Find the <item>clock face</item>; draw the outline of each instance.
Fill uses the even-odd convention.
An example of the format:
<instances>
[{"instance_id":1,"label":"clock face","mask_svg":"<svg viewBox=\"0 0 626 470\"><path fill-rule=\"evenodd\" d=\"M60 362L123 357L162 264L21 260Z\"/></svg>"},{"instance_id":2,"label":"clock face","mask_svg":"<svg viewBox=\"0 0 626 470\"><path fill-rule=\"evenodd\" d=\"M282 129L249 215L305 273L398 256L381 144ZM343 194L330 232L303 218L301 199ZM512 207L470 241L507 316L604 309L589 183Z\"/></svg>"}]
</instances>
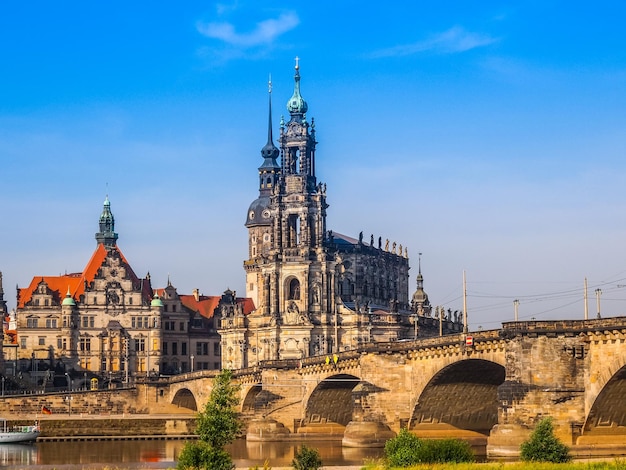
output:
<instances>
[{"instance_id":1,"label":"clock face","mask_svg":"<svg viewBox=\"0 0 626 470\"><path fill-rule=\"evenodd\" d=\"M263 218L267 218L266 219L270 217L270 211L266 209L262 213Z\"/></svg>"}]
</instances>

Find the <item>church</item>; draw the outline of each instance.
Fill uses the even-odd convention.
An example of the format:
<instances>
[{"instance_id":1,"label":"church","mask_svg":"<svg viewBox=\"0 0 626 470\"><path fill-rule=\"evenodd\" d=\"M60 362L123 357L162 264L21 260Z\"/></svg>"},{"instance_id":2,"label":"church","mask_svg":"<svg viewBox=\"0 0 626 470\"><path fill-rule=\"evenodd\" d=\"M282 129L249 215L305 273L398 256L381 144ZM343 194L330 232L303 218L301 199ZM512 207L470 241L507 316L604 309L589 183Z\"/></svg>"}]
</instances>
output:
<instances>
[{"instance_id":1,"label":"church","mask_svg":"<svg viewBox=\"0 0 626 470\"><path fill-rule=\"evenodd\" d=\"M261 149L261 163L258 169L258 196L249 206L245 220L248 236L248 259L243 262L246 275L246 297L252 299L256 309L247 315L224 299L220 308L220 333L222 341L222 367L231 369L246 368L267 360L299 359L357 348L365 343L394 341L416 337L420 320L431 319L428 298L423 289L423 280L420 269L416 294L409 300L409 263L407 247L371 236L365 241L362 232L355 238L328 229L326 223L328 207L326 185L316 179L316 128L314 119L307 119L308 104L301 95L300 67L296 60L293 94L287 103L288 123L281 117L277 148L273 139L271 88L270 83L267 142ZM446 332L460 329L458 322L446 321Z\"/></svg>"}]
</instances>

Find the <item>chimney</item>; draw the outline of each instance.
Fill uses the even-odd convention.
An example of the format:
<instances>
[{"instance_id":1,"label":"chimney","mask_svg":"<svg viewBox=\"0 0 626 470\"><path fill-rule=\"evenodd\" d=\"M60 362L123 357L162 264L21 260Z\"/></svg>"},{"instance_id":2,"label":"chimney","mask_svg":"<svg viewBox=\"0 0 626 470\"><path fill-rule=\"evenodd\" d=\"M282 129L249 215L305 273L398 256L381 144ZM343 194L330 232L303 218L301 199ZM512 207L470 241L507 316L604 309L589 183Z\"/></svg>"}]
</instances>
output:
<instances>
[{"instance_id":1,"label":"chimney","mask_svg":"<svg viewBox=\"0 0 626 470\"><path fill-rule=\"evenodd\" d=\"M193 295L196 301L199 301L199 288L198 290L197 288L193 290Z\"/></svg>"}]
</instances>

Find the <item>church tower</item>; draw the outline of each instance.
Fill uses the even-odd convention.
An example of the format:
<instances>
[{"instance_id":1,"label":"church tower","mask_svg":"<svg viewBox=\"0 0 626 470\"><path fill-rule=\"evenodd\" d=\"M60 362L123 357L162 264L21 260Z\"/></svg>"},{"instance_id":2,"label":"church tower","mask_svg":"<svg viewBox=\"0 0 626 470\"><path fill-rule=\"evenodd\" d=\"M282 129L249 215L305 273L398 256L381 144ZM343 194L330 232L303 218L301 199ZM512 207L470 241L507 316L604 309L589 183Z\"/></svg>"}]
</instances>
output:
<instances>
[{"instance_id":1,"label":"church tower","mask_svg":"<svg viewBox=\"0 0 626 470\"><path fill-rule=\"evenodd\" d=\"M408 326L408 257L405 249L396 250L396 244L376 247L363 241L362 232L358 239L327 230L326 221L327 214L326 185L317 181L315 164L317 143L314 119L307 120L308 105L301 93L300 66L296 58L293 93L287 103L288 121L281 117L278 147L273 143L271 85L269 95L267 141L261 150L262 163L258 168L258 196L248 207L245 225L248 231L248 258L243 262L246 275L246 297L253 300L255 311L245 315L235 307L234 295L224 295L220 304L220 333L222 340L222 367L232 369L249 367L266 360L298 359L353 349L364 343L395 340L403 337Z\"/></svg>"}]
</instances>

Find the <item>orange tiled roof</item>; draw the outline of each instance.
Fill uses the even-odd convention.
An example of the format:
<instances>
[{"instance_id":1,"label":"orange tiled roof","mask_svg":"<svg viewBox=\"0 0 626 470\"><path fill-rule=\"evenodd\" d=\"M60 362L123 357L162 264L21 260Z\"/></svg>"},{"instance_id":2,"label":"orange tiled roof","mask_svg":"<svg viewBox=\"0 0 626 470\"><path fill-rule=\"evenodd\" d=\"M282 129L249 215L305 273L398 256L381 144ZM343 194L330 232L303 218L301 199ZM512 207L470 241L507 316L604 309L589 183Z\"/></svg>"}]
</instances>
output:
<instances>
[{"instance_id":1,"label":"orange tiled roof","mask_svg":"<svg viewBox=\"0 0 626 470\"><path fill-rule=\"evenodd\" d=\"M214 316L215 310L218 306L222 296L209 296L199 295L197 301L195 295L179 295L182 304L191 310L196 311L206 318L211 318ZM247 315L255 310L254 303L251 298L237 298L237 303L242 305L244 315Z\"/></svg>"},{"instance_id":2,"label":"orange tiled roof","mask_svg":"<svg viewBox=\"0 0 626 470\"><path fill-rule=\"evenodd\" d=\"M206 318L212 318L221 298L220 296L209 296L199 295L197 301L195 295L179 295L181 302L186 308L199 313Z\"/></svg>"},{"instance_id":3,"label":"orange tiled roof","mask_svg":"<svg viewBox=\"0 0 626 470\"><path fill-rule=\"evenodd\" d=\"M94 279L99 269L102 265L107 255L107 250L103 244L98 244L97 247L82 273L77 273L67 274L60 276L38 276L34 277L29 286L18 290L18 308L22 308L30 301L37 287L42 281L46 283L51 291L56 292L57 301L61 301L65 296L68 290L76 302L85 291L85 284L91 283ZM118 247L113 247L120 255L120 257L126 268L129 275L135 286L140 281L130 266L126 258ZM143 297L150 300L152 296L151 288L148 281L143 284Z\"/></svg>"}]
</instances>

